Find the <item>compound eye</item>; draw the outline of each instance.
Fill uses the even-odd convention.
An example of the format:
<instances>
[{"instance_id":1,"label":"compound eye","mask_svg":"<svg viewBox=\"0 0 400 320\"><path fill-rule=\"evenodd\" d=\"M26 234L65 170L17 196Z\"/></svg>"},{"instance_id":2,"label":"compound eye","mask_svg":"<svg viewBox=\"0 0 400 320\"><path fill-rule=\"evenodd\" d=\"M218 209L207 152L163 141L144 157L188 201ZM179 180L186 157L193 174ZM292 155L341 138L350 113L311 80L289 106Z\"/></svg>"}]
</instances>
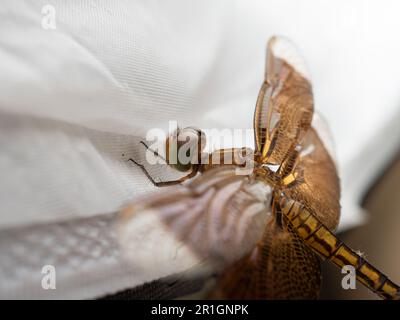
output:
<instances>
[{"instance_id":1,"label":"compound eye","mask_svg":"<svg viewBox=\"0 0 400 320\"><path fill-rule=\"evenodd\" d=\"M193 165L200 163L201 156L201 152L205 146L205 137L204 133L200 130L192 127L188 127L177 131L167 139L167 157L168 163L176 169L180 171L187 171L193 167Z\"/></svg>"},{"instance_id":2,"label":"compound eye","mask_svg":"<svg viewBox=\"0 0 400 320\"><path fill-rule=\"evenodd\" d=\"M205 135L200 129L192 127L188 127L179 131L178 138L179 141L183 141L191 145L192 146L196 145L196 148L200 151L202 151L205 147L206 141L206 137Z\"/></svg>"}]
</instances>

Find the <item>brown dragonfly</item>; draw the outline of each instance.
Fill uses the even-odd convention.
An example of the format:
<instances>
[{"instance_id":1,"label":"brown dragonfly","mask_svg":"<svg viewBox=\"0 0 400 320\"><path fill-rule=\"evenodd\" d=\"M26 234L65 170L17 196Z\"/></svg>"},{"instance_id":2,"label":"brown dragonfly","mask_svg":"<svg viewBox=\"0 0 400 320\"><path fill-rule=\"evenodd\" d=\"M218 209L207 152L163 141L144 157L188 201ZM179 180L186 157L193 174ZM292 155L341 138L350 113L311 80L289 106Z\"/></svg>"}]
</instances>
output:
<instances>
[{"instance_id":1,"label":"brown dragonfly","mask_svg":"<svg viewBox=\"0 0 400 320\"><path fill-rule=\"evenodd\" d=\"M335 236L334 231L338 225L340 213L340 186L335 164L326 142L316 129L311 84L304 63L291 43L284 38L274 37L268 42L265 79L260 91L254 114L255 151L245 148L222 149L209 153L204 153L205 136L202 131L191 127L178 130L167 139L166 164L186 174L176 180L156 182L144 166L132 160L141 167L151 181L158 186L177 185L155 195L141 199L124 210L121 217L121 234L130 233L129 222L139 216L151 215L167 229L179 243L184 244L198 261L207 261L218 274L216 285L208 295L212 298L247 299L307 299L318 298L321 284L321 260L329 260L339 267L352 266L359 281L384 299L400 299L400 288L376 268ZM177 155L189 138L191 148L184 151L191 161L184 163ZM250 164L251 170L239 172ZM157 158L162 156L153 150Z\"/></svg>"}]
</instances>

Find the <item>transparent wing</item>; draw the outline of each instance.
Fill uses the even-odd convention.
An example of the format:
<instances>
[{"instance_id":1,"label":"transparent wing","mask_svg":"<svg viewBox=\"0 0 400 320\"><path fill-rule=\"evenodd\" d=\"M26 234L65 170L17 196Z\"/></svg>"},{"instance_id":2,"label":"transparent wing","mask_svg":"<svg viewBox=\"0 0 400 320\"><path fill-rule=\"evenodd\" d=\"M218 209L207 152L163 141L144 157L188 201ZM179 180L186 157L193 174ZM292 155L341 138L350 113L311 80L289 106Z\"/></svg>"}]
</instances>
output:
<instances>
[{"instance_id":1,"label":"transparent wing","mask_svg":"<svg viewBox=\"0 0 400 320\"><path fill-rule=\"evenodd\" d=\"M274 37L268 42L265 80L260 91L256 106L254 117L254 123L256 151L262 155L264 161L275 165L279 165L291 149L294 149L297 143L304 135L310 127L313 113L313 102L312 89L308 75L303 61L293 45L289 41L284 38Z\"/></svg>"},{"instance_id":2,"label":"transparent wing","mask_svg":"<svg viewBox=\"0 0 400 320\"><path fill-rule=\"evenodd\" d=\"M269 220L271 215L271 188L263 182L253 180L250 176L237 175L235 166L224 166L209 170L195 178L185 185L173 187L137 201L123 210L117 228L118 237L123 254L133 263L150 268L160 268L166 263L180 265L194 265L203 261L209 262L215 267L224 266L240 258L251 250L262 235L266 224Z\"/></svg>"}]
</instances>

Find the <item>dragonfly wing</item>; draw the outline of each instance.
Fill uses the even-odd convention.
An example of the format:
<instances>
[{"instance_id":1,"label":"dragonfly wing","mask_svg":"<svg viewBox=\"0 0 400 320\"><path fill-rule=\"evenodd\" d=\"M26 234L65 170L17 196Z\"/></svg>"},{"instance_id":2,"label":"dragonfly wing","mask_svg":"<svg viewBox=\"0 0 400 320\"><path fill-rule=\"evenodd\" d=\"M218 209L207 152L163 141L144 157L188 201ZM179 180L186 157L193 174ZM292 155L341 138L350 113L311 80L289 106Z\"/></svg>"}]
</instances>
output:
<instances>
[{"instance_id":1,"label":"dragonfly wing","mask_svg":"<svg viewBox=\"0 0 400 320\"><path fill-rule=\"evenodd\" d=\"M303 139L300 145L299 161L295 169L295 174L297 177L297 182L292 186L285 190L286 195L302 203L316 214L317 218L326 225L329 229L333 230L337 227L340 216L340 185L335 163L331 154L325 147L324 143L315 129L311 128Z\"/></svg>"},{"instance_id":2,"label":"dragonfly wing","mask_svg":"<svg viewBox=\"0 0 400 320\"><path fill-rule=\"evenodd\" d=\"M223 166L218 168L209 170L193 179L186 185L173 187L138 201L124 209L117 226L118 239L124 256L133 264L151 268L159 268L166 264L176 264L178 269L182 264L191 265L206 261L210 263L213 269L229 264L245 255L252 249L262 236L266 224L271 216L271 188L261 181L252 180L251 176L236 174L236 166Z\"/></svg>"},{"instance_id":3,"label":"dragonfly wing","mask_svg":"<svg viewBox=\"0 0 400 320\"><path fill-rule=\"evenodd\" d=\"M260 91L256 106L254 117L255 141L256 149L263 157L268 159L268 163L279 165L291 149L295 147L297 143L304 135L310 127L313 113L313 102L312 89L308 74L304 63L294 46L287 39L275 37L268 42L265 80Z\"/></svg>"},{"instance_id":4,"label":"dragonfly wing","mask_svg":"<svg viewBox=\"0 0 400 320\"><path fill-rule=\"evenodd\" d=\"M284 230L274 222L270 222L267 227L262 239L250 254L240 260L223 272L214 290L211 294L210 298L221 299L314 299L318 298L321 284L321 266L320 259L307 247L299 236L290 230Z\"/></svg>"}]
</instances>

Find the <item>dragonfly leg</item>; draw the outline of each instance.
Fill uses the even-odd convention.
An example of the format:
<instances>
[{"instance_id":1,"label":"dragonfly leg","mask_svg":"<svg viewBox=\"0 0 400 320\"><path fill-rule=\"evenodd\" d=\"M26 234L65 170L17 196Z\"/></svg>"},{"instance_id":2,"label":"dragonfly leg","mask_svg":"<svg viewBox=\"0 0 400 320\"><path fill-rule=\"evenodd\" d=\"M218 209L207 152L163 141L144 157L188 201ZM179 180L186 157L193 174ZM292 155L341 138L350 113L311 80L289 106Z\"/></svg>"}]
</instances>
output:
<instances>
[{"instance_id":1,"label":"dragonfly leg","mask_svg":"<svg viewBox=\"0 0 400 320\"><path fill-rule=\"evenodd\" d=\"M166 164L167 162L167 160L156 151L150 148L144 141L140 141L141 144L149 151L153 153L153 155L159 158L160 158L165 161Z\"/></svg>"},{"instance_id":2,"label":"dragonfly leg","mask_svg":"<svg viewBox=\"0 0 400 320\"><path fill-rule=\"evenodd\" d=\"M197 174L198 170L198 166L194 166L192 171L188 174L187 175L175 180L161 181L157 181L149 174L144 165L140 164L131 158L129 160L139 167L154 186L161 187L174 185L179 184L189 179L194 177Z\"/></svg>"}]
</instances>

